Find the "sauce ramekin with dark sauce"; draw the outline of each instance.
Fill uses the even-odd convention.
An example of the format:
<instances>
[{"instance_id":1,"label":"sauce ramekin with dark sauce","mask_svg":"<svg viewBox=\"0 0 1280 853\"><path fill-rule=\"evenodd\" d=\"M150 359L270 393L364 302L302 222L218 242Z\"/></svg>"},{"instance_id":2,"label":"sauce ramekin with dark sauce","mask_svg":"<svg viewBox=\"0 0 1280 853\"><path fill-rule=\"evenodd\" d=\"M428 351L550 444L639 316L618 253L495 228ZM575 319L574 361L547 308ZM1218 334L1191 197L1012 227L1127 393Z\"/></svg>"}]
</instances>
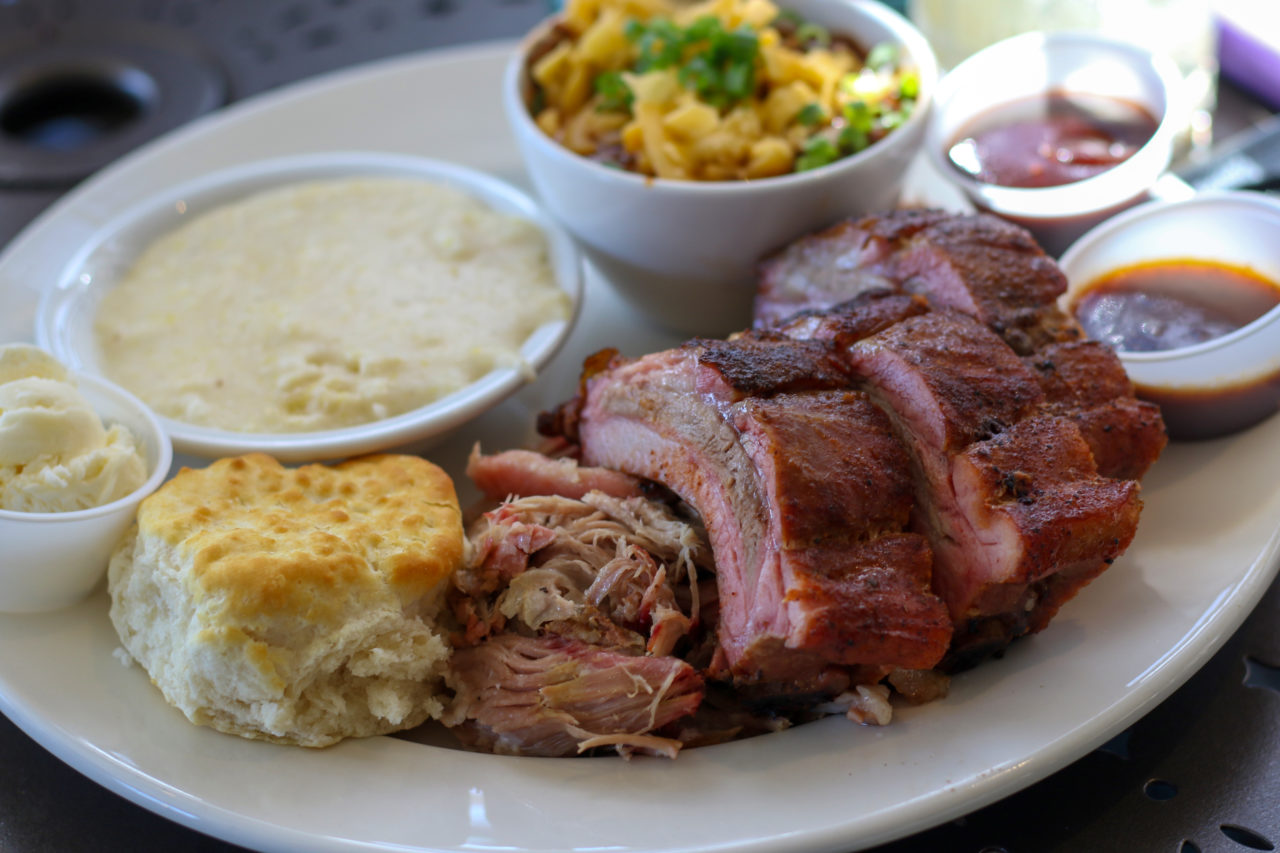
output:
<instances>
[{"instance_id":1,"label":"sauce ramekin with dark sauce","mask_svg":"<svg viewBox=\"0 0 1280 853\"><path fill-rule=\"evenodd\" d=\"M1172 157L1177 112L1168 108L1180 77L1170 60L1126 42L1091 33L1048 32L1018 35L978 51L951 70L940 84L926 139L926 153L940 174L956 186L974 207L998 215L1027 229L1050 255L1059 256L1080 236L1101 222L1154 196Z\"/></svg>"},{"instance_id":2,"label":"sauce ramekin with dark sauce","mask_svg":"<svg viewBox=\"0 0 1280 853\"><path fill-rule=\"evenodd\" d=\"M1126 353L1160 351L1196 345L1231 333L1256 320L1280 304L1280 285L1248 268L1201 260L1178 259L1142 263L1118 269L1088 284L1075 299L1074 312L1088 335Z\"/></svg>"},{"instance_id":3,"label":"sauce ramekin with dark sauce","mask_svg":"<svg viewBox=\"0 0 1280 853\"><path fill-rule=\"evenodd\" d=\"M1093 177L1127 160L1153 137L1159 120L1141 105L1117 98L1054 89L1045 93L999 105L976 117L958 133L947 150L952 166L978 181L1007 187L1036 188L1059 186Z\"/></svg>"},{"instance_id":4,"label":"sauce ramekin with dark sauce","mask_svg":"<svg viewBox=\"0 0 1280 853\"><path fill-rule=\"evenodd\" d=\"M1088 336L1108 344L1123 354L1173 351L1206 343L1236 333L1280 306L1280 284L1246 267L1195 259L1171 259L1145 262L1116 269L1079 289L1072 304L1074 312ZM1171 437L1190 440L1217 437L1252 425L1275 413L1280 395L1280 370L1239 382L1221 383L1208 388L1178 389L1136 384L1138 395L1160 406Z\"/></svg>"}]
</instances>

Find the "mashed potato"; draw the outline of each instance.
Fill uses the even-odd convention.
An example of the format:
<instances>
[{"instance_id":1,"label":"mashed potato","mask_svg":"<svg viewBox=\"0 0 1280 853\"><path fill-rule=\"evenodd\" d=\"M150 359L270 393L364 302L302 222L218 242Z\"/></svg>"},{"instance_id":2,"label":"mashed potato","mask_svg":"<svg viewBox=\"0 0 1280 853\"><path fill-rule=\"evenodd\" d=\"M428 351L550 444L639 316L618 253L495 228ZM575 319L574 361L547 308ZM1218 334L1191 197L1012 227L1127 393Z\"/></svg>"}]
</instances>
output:
<instances>
[{"instance_id":1,"label":"mashed potato","mask_svg":"<svg viewBox=\"0 0 1280 853\"><path fill-rule=\"evenodd\" d=\"M464 387L497 367L520 365L520 346L539 325L567 317L568 299L555 284L544 236L534 224L496 212L456 190L417 179L355 178L310 182L268 191L200 216L149 246L120 283L105 294L94 324L104 372L162 414L183 422L235 431L275 433L339 428L384 419L419 407Z\"/></svg>"}]
</instances>

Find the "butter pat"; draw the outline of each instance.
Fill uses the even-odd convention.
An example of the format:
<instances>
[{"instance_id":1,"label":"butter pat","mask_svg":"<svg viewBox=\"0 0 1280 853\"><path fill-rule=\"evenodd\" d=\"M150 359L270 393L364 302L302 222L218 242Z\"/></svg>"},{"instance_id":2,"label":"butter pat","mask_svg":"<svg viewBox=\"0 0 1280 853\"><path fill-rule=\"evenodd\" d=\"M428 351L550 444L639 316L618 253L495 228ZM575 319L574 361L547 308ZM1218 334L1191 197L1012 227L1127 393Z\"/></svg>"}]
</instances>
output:
<instances>
[{"instance_id":1,"label":"butter pat","mask_svg":"<svg viewBox=\"0 0 1280 853\"><path fill-rule=\"evenodd\" d=\"M138 489L147 478L146 464L132 435L120 424L107 428L78 389L64 366L46 352L28 344L0 345L0 509L23 512L62 512L86 509L110 503Z\"/></svg>"}]
</instances>

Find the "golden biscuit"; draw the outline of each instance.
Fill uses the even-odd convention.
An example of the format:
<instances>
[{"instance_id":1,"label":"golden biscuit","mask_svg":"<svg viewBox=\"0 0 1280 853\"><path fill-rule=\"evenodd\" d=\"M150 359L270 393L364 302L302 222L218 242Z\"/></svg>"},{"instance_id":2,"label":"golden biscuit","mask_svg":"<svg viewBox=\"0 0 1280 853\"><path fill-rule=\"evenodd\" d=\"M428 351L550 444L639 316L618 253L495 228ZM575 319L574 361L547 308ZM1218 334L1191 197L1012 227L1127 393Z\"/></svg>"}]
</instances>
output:
<instances>
[{"instance_id":1,"label":"golden biscuit","mask_svg":"<svg viewBox=\"0 0 1280 853\"><path fill-rule=\"evenodd\" d=\"M110 566L111 617L127 650L147 671L168 700L194 722L244 736L312 746L412 727L440 713L440 674L449 650L432 625L444 582L463 559L462 520L452 482L436 465L414 456L377 455L329 467L316 464L289 470L267 455L253 454L219 461L203 469L184 469L141 505L136 528L117 549Z\"/></svg>"}]
</instances>

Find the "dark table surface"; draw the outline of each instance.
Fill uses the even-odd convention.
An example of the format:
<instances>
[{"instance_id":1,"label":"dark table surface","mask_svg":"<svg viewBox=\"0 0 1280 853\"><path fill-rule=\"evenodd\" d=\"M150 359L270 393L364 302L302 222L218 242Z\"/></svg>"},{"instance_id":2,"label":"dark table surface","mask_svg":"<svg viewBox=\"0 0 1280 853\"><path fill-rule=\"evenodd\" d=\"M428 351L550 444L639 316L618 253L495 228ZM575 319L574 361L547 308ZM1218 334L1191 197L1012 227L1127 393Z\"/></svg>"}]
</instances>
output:
<instances>
[{"instance_id":1,"label":"dark table surface","mask_svg":"<svg viewBox=\"0 0 1280 853\"><path fill-rule=\"evenodd\" d=\"M1274 585L1242 628L1197 675L1148 715L1104 746L1037 784L973 814L879 848L879 853L1031 853L1035 851L1160 851L1168 853L1230 853L1275 849L1280 839L1280 591ZM547 0L294 0L285 3L254 0L0 0L0 246L46 206L119 153L109 137L80 146L80 154L23 174L6 155L3 134L14 134L11 111L23 67L40 67L48 56L90 45L136 57L140 41L159 48L158 71L203 111L318 73L397 53L520 34L548 12ZM0 719L0 852L17 853L240 850L164 819L107 791L57 760L4 718ZM1271 161L1280 172L1280 139L1268 110L1227 84L1220 88L1211 163L1184 162L1184 173L1208 185L1241 168ZM133 145L167 128L143 128ZM195 116L173 115L165 119L176 124Z\"/></svg>"}]
</instances>

